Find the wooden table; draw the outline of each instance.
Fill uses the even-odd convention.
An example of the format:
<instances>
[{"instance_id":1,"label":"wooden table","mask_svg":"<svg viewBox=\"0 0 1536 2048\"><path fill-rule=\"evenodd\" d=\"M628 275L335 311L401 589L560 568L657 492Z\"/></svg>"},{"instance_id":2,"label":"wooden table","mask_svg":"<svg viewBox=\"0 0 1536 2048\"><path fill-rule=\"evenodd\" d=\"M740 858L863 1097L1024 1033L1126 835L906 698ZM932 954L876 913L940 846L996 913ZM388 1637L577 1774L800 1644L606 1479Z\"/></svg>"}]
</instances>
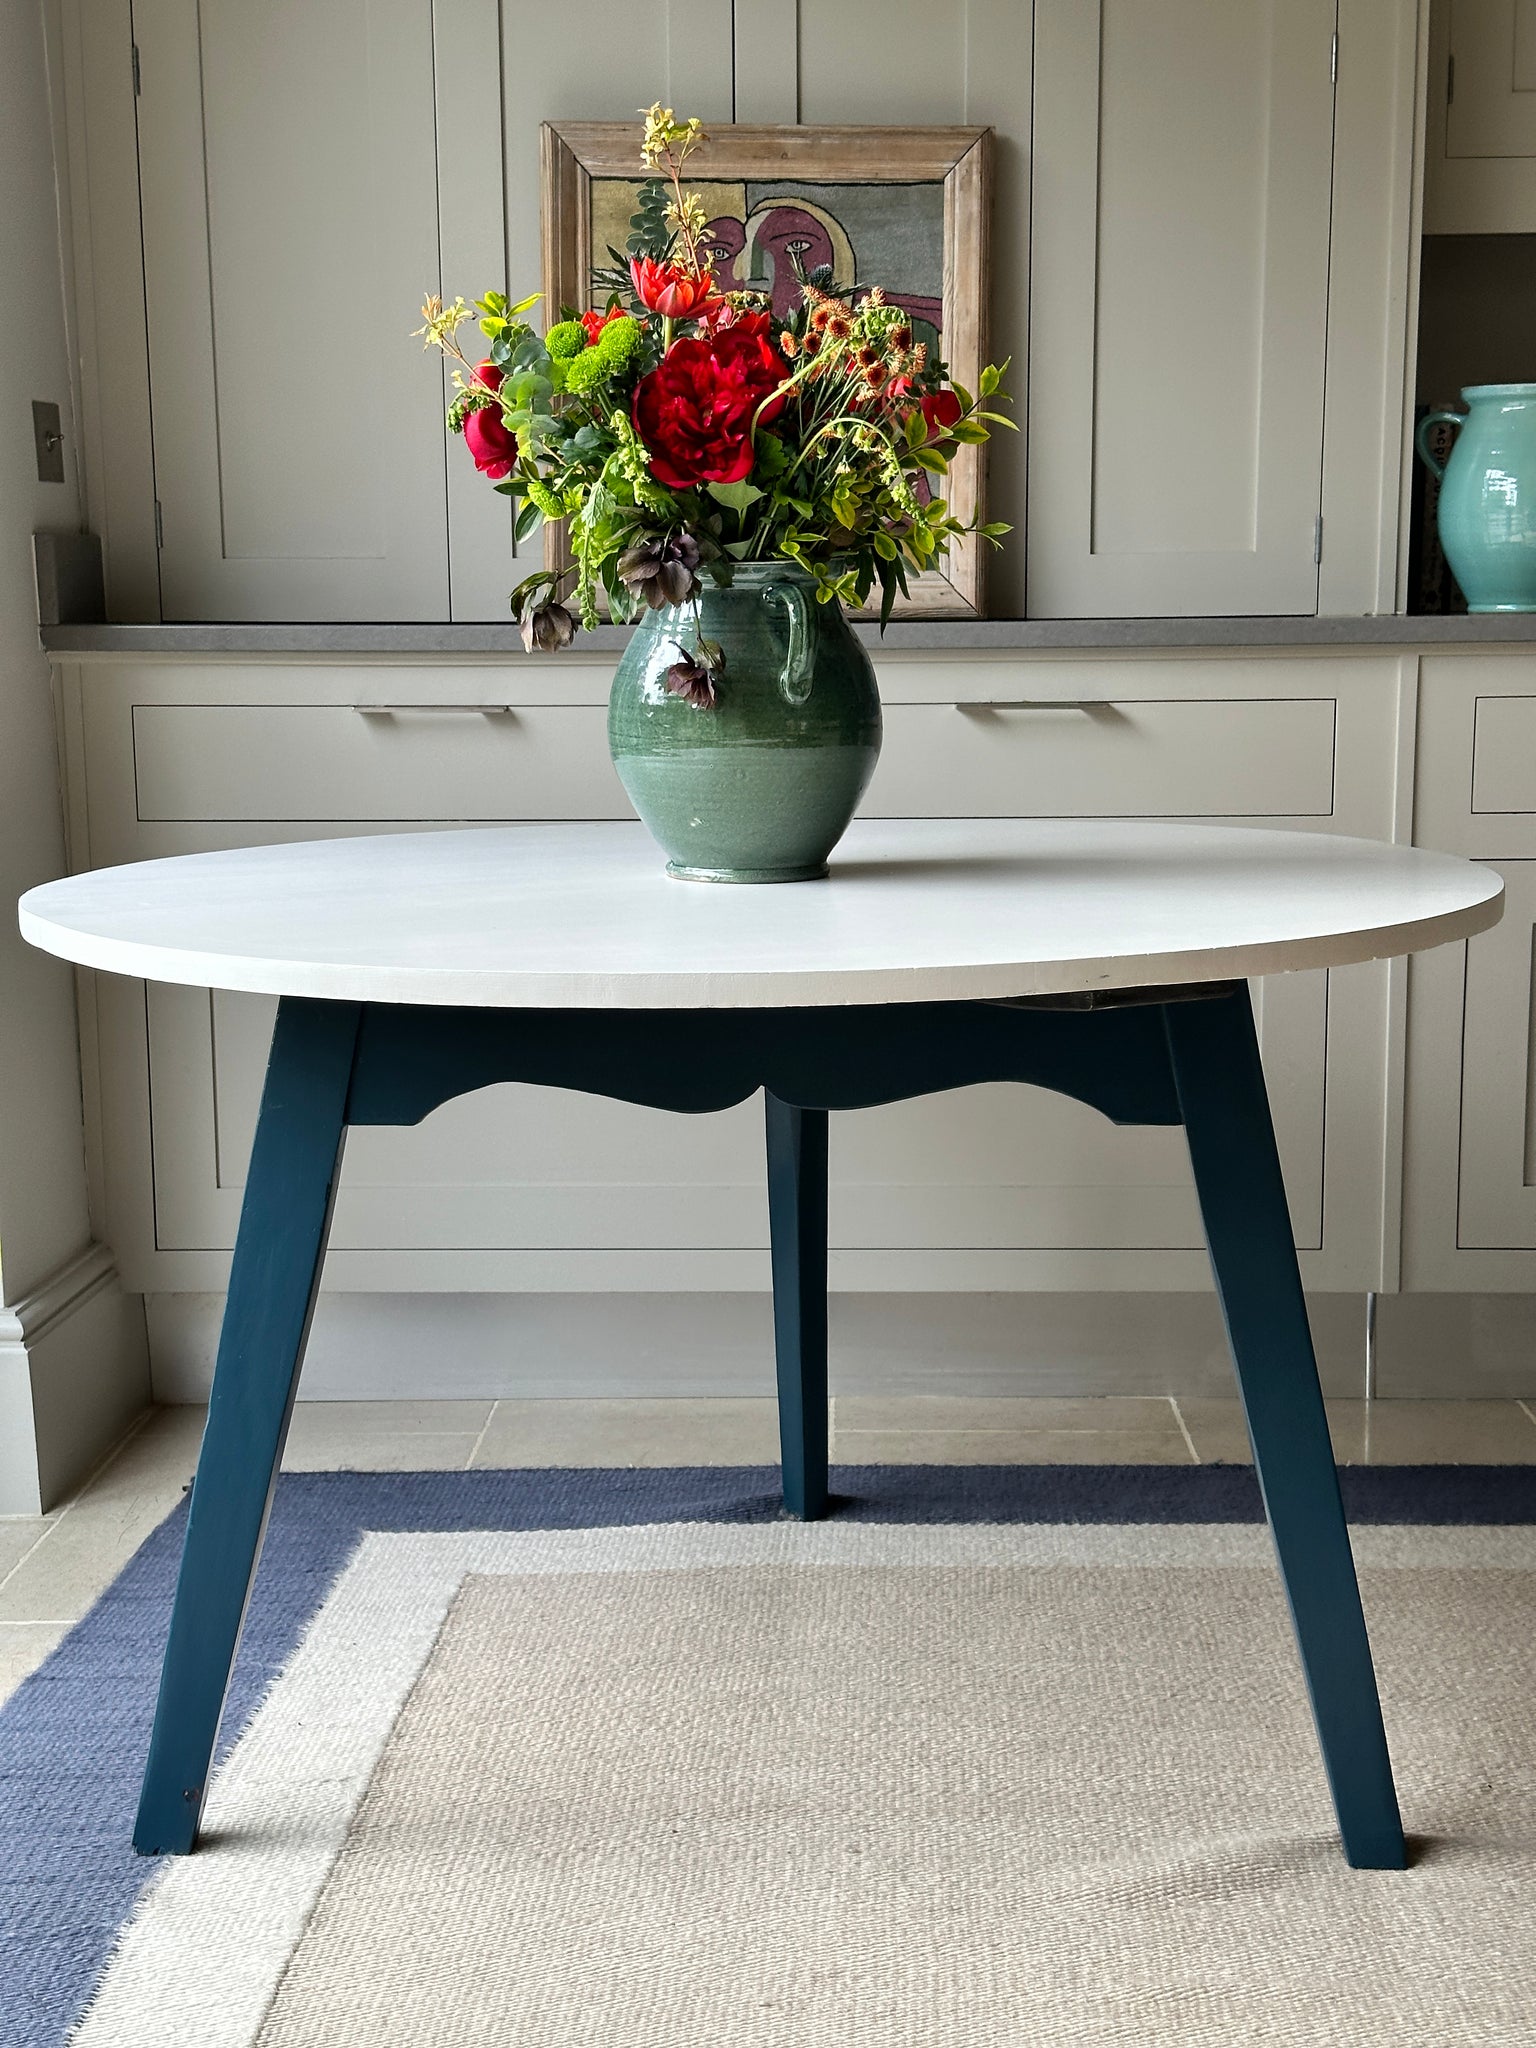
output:
<instances>
[{"instance_id":1,"label":"wooden table","mask_svg":"<svg viewBox=\"0 0 1536 2048\"><path fill-rule=\"evenodd\" d=\"M1355 1866L1401 1867L1405 1851L1372 1665L1324 1414L1245 977L1403 954L1485 930L1501 915L1501 882L1491 871L1433 853L1304 833L1092 821L927 821L858 823L840 847L828 882L787 887L705 887L668 880L644 831L629 825L562 825L355 838L196 855L85 874L31 891L19 908L23 935L67 960L147 979L280 997L135 1836L143 1853L190 1851L304 1350L348 1125L415 1124L445 1100L498 1081L533 1081L691 1113L722 1109L764 1090L784 1496L790 1513L817 1518L827 1509L827 1114L980 1082L1023 1081L1074 1096L1120 1124L1183 1125L1265 1503L1295 1627L1346 1856Z\"/></svg>"}]
</instances>

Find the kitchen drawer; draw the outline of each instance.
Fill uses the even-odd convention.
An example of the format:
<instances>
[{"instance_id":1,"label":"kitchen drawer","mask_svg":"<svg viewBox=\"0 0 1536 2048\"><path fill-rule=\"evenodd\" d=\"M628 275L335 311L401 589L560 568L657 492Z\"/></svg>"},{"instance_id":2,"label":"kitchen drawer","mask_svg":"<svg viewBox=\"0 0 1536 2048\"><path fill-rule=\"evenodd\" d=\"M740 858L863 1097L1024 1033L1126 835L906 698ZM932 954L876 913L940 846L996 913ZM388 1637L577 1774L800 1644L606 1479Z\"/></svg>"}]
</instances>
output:
<instances>
[{"instance_id":1,"label":"kitchen drawer","mask_svg":"<svg viewBox=\"0 0 1536 2048\"><path fill-rule=\"evenodd\" d=\"M133 771L137 820L148 825L232 821L346 824L403 820L464 821L625 818L633 815L608 758L605 708L595 704L482 707L465 704L135 704L132 709Z\"/></svg>"},{"instance_id":2,"label":"kitchen drawer","mask_svg":"<svg viewBox=\"0 0 1536 2048\"><path fill-rule=\"evenodd\" d=\"M1472 814L1536 813L1536 696L1479 695L1474 710L1471 806Z\"/></svg>"},{"instance_id":3,"label":"kitchen drawer","mask_svg":"<svg viewBox=\"0 0 1536 2048\"><path fill-rule=\"evenodd\" d=\"M1336 701L1333 697L1031 699L1022 694L985 702L901 704L887 708L885 744L864 811L877 816L1004 816L1326 818L1334 813Z\"/></svg>"}]
</instances>

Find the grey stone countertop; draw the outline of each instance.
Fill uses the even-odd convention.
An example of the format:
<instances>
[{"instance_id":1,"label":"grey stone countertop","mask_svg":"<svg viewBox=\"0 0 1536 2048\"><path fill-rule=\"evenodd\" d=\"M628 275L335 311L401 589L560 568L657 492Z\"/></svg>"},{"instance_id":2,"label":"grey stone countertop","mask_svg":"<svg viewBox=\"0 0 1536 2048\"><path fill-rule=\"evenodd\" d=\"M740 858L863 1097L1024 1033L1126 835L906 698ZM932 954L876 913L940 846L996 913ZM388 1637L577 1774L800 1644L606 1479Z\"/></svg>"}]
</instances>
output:
<instances>
[{"instance_id":1,"label":"grey stone countertop","mask_svg":"<svg viewBox=\"0 0 1536 2048\"><path fill-rule=\"evenodd\" d=\"M1069 620L909 620L892 622L882 640L872 623L855 628L870 647L895 653L944 655L968 652L1004 655L1084 650L1120 651L1221 648L1431 647L1536 642L1536 613L1469 616L1218 617ZM381 655L524 655L517 629L503 623L324 623L316 624L239 623L54 625L40 629L45 648L57 654L335 656ZM623 648L631 628L609 626L579 637L572 652L611 653Z\"/></svg>"}]
</instances>

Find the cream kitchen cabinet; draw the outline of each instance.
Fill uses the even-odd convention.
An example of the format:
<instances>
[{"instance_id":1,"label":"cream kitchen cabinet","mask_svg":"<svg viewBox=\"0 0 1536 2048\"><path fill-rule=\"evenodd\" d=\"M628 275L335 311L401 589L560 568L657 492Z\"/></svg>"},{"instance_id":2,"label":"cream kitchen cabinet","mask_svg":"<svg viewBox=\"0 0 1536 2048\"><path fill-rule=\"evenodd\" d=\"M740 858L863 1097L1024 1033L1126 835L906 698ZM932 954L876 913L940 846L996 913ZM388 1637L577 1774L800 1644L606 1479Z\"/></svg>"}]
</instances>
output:
<instances>
[{"instance_id":1,"label":"cream kitchen cabinet","mask_svg":"<svg viewBox=\"0 0 1536 2048\"><path fill-rule=\"evenodd\" d=\"M1536 233L1536 0L1435 0L1432 10L1425 151L1424 228L1426 233Z\"/></svg>"},{"instance_id":2,"label":"cream kitchen cabinet","mask_svg":"<svg viewBox=\"0 0 1536 2048\"><path fill-rule=\"evenodd\" d=\"M1030 614L1043 617L1317 612L1334 108L1332 0L1036 0L1028 588Z\"/></svg>"},{"instance_id":3,"label":"cream kitchen cabinet","mask_svg":"<svg viewBox=\"0 0 1536 2048\"><path fill-rule=\"evenodd\" d=\"M1419 0L880 0L661 0L642 24L621 0L571 0L557 39L536 0L331 0L251 8L220 0L63 0L89 515L104 542L113 617L180 621L497 619L539 536L514 551L506 506L443 439L441 369L408 339L423 292L533 282L540 272L539 122L554 117L630 120L651 93L715 122L990 124L997 138L986 313L1025 430L989 450L991 510L1016 530L990 567L989 610L1000 616L1360 612L1394 609Z\"/></svg>"},{"instance_id":4,"label":"cream kitchen cabinet","mask_svg":"<svg viewBox=\"0 0 1536 2048\"><path fill-rule=\"evenodd\" d=\"M1410 972L1404 1274L1405 1287L1530 1293L1536 1269L1536 1054L1536 661L1524 653L1427 657L1421 676L1415 835L1421 842L1489 861L1506 879L1506 911L1500 925L1468 942L1414 959Z\"/></svg>"},{"instance_id":5,"label":"cream kitchen cabinet","mask_svg":"<svg viewBox=\"0 0 1536 2048\"><path fill-rule=\"evenodd\" d=\"M106 423L111 461L136 467L146 506L152 492L159 562L158 614L169 621L502 619L517 570L507 501L489 490L457 448L445 449L442 367L409 338L426 291L476 292L539 275L539 122L551 114L635 118L635 14L616 0L581 0L581 33L551 38L547 11L528 0L328 0L249 7L236 0L133 0L137 139L153 474L145 473L120 417ZM732 118L730 0L664 0L646 16L646 90L722 121ZM127 249L96 251L123 318L133 302ZM84 13L84 38L104 37L106 17Z\"/></svg>"},{"instance_id":6,"label":"cream kitchen cabinet","mask_svg":"<svg viewBox=\"0 0 1536 2048\"><path fill-rule=\"evenodd\" d=\"M88 866L241 843L497 820L624 817L628 809L603 744L607 668L597 661L338 662L90 660L62 668L75 864ZM1399 663L1392 658L885 659L886 749L865 809L875 815L1180 816L1391 834ZM505 1088L444 1107L416 1131L358 1131L350 1139L327 1280L356 1290L740 1289L763 1285L766 1236L758 1105L697 1121L529 1088ZM831 1234L835 1283L844 1289L1203 1288L1206 1262L1179 1133L1116 1130L1081 1105L1031 1090L981 1088L835 1120ZM95 985L89 1091L106 1226L130 1285L159 1293L218 1287L233 1239L272 1006L253 998L101 980ZM1257 988L1264 1049L1304 1266L1311 1285L1343 1291L1376 1284L1382 1265L1387 970L1371 966L1273 979Z\"/></svg>"}]
</instances>

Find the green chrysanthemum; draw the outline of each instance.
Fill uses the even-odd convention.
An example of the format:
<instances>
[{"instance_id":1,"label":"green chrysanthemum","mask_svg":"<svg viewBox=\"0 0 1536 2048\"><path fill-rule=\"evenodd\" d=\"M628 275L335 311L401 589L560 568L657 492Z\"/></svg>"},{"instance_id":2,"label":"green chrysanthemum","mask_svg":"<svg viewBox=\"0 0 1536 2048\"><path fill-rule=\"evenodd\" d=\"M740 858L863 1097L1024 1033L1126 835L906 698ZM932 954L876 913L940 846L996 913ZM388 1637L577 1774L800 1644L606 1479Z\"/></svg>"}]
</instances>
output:
<instances>
[{"instance_id":1,"label":"green chrysanthemum","mask_svg":"<svg viewBox=\"0 0 1536 2048\"><path fill-rule=\"evenodd\" d=\"M545 350L554 361L568 361L579 355L587 346L586 333L580 320L573 319L559 323L550 329L545 337Z\"/></svg>"}]
</instances>

